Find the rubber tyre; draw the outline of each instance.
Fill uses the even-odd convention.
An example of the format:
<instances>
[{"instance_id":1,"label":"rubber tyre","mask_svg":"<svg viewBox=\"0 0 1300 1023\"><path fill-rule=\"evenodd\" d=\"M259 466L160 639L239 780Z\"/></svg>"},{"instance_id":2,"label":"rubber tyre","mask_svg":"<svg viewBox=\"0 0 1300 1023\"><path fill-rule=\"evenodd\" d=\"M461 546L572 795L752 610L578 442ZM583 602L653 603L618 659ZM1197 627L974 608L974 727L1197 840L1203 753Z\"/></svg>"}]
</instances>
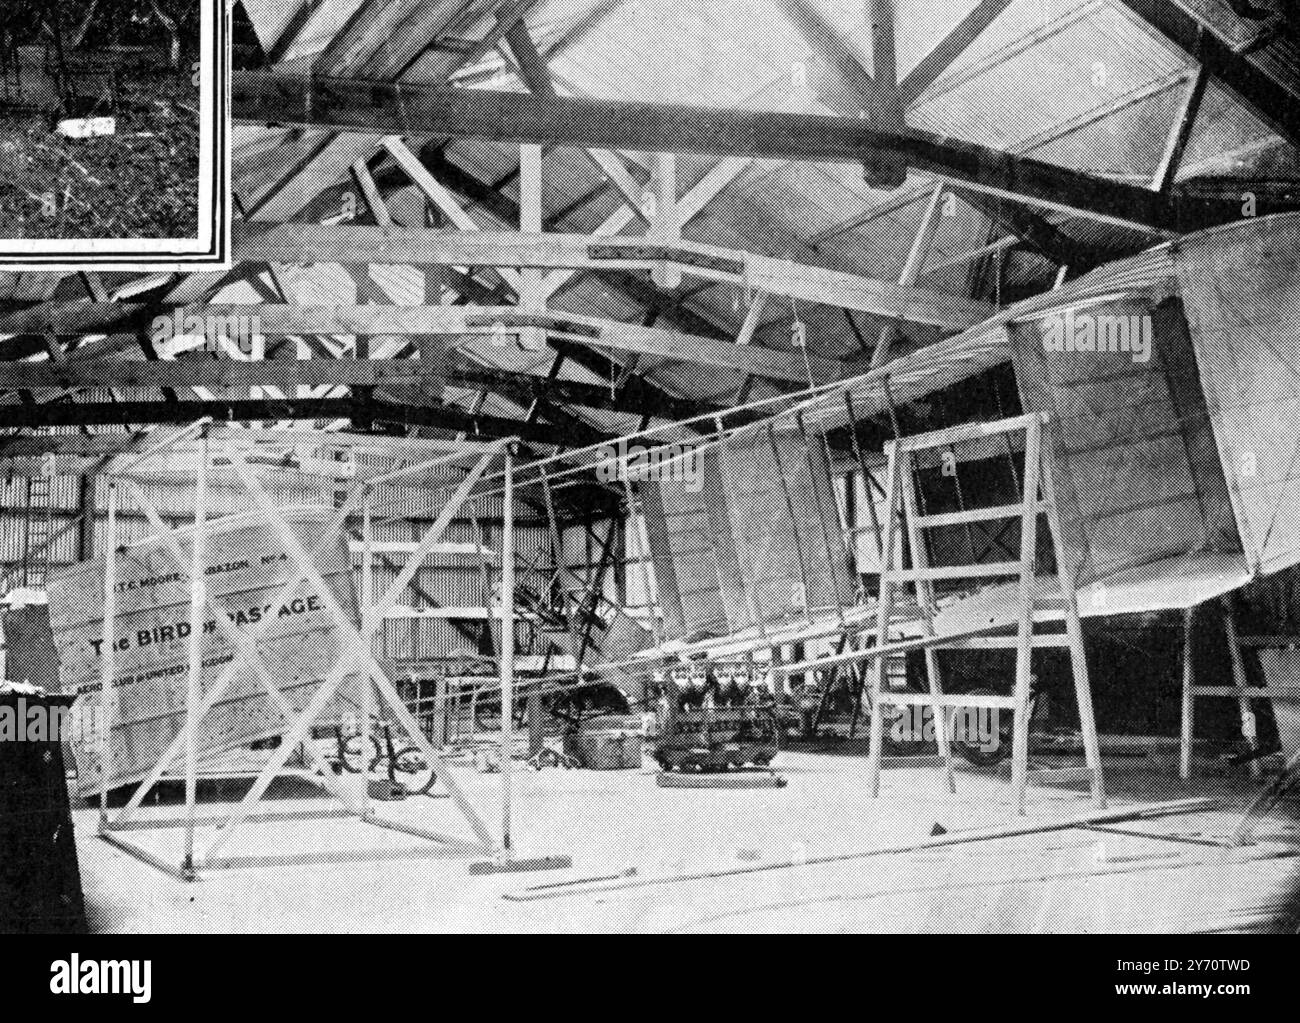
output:
<instances>
[{"instance_id":1,"label":"rubber tyre","mask_svg":"<svg viewBox=\"0 0 1300 1023\"><path fill-rule=\"evenodd\" d=\"M428 794L436 782L436 773L433 766L422 751L412 746L396 751L394 755L394 775L397 781L401 782L410 794ZM372 773L387 770L387 756L378 758L372 766Z\"/></svg>"},{"instance_id":2,"label":"rubber tyre","mask_svg":"<svg viewBox=\"0 0 1300 1023\"><path fill-rule=\"evenodd\" d=\"M960 741L954 738L950 744L952 751L974 766L983 768L994 767L1011 755L1013 737L1012 714L999 714L998 743L992 750L984 750L978 744ZM968 695L994 696L1001 695L986 687L980 687L968 691Z\"/></svg>"}]
</instances>

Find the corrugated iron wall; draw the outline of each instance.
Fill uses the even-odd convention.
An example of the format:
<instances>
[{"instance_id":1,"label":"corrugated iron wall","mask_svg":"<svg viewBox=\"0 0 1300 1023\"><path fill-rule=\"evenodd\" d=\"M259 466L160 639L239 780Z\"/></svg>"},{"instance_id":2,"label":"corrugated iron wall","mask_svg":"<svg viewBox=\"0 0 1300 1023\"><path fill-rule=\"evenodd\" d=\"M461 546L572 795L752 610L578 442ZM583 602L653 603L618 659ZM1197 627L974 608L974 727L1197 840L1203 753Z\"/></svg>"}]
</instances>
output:
<instances>
[{"instance_id":1,"label":"corrugated iron wall","mask_svg":"<svg viewBox=\"0 0 1300 1023\"><path fill-rule=\"evenodd\" d=\"M453 469L420 477L418 484L386 484L376 496L373 537L376 542L417 542L442 508L442 484L454 485L462 476ZM486 603L480 559L471 553L429 557L397 603L417 609L436 607L483 607ZM386 620L374 649L379 658L406 660L438 659L475 647L472 637L482 627L478 621L455 623L443 618L417 617ZM169 525L183 526L194 519L194 485L185 454L152 460L138 478L140 491ZM27 478L0 479L0 561L10 589L23 584L21 565L28 534ZM349 482L291 469L254 466L268 494L277 506L334 504ZM477 539L471 515L477 516L488 549L499 552L489 559L489 585L498 583L503 498L491 495L467 506L450 525L442 542L469 544ZM81 555L102 551L107 541L108 480L92 480L94 517L89 550L82 550L81 528L70 528L52 544L49 557L51 567L74 564ZM517 504L515 539L519 582L541 589L527 567L547 568L552 560L548 528L525 507ZM254 510L252 501L230 467L214 467L209 474L208 518ZM81 478L62 475L52 478L50 491L51 533L56 535L80 514ZM132 545L155 531L126 487L119 488L116 543ZM375 557L374 591L378 596L395 580L407 558L405 552ZM393 459L361 454L357 464L388 467ZM354 584L360 593L360 552L353 554Z\"/></svg>"}]
</instances>

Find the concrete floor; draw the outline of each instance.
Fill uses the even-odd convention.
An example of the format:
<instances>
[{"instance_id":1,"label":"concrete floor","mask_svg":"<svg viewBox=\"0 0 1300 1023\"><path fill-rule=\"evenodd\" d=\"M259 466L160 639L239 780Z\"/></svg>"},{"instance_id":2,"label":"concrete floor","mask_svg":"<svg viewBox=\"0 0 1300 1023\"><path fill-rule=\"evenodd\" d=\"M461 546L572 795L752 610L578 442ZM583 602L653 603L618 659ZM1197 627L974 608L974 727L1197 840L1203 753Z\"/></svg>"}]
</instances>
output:
<instances>
[{"instance_id":1,"label":"concrete floor","mask_svg":"<svg viewBox=\"0 0 1300 1023\"><path fill-rule=\"evenodd\" d=\"M177 881L97 839L95 810L74 811L91 930L108 932L749 931L1087 931L1296 930L1300 887L1300 816L1294 803L1284 805L1261 827L1255 847L1230 854L1204 843L1227 835L1254 788L1246 777L1204 778L1186 783L1140 759L1115 758L1106 765L1112 807L1212 794L1222 800L1222 809L1116 826L1124 830L1189 839L1184 841L1075 830L702 880L679 880L612 891L529 896L529 886L636 871L636 879L781 863L917 840L938 824L951 832L1017 821L1007 780L996 772L960 770L957 796L948 796L934 767L896 767L886 772L880 801L868 799L864 757L784 751L776 764L789 783L784 789L686 790L656 788L653 770L515 772L515 846L519 855L568 854L575 860L572 870L470 877L467 856L428 858L429 843L351 820L314 820L245 825L224 850L229 855L327 850L378 851L378 861L213 870L191 885ZM469 837L448 798L417 798L378 806L387 818ZM1029 817L1065 819L1089 809L1081 788L1031 789ZM462 770L463 788L493 828L499 827L500 775ZM127 838L178 862L180 829L130 832ZM269 810L324 808L330 801L286 785ZM141 816L176 817L176 806L153 806Z\"/></svg>"}]
</instances>

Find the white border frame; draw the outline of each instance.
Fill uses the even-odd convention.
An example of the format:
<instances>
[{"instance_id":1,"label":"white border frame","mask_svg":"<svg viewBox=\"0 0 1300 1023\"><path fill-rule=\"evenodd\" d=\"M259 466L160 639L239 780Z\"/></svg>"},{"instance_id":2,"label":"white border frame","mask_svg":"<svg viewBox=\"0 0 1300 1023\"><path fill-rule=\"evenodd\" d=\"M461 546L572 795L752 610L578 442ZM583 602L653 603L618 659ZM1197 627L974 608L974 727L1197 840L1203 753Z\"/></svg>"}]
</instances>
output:
<instances>
[{"instance_id":1,"label":"white border frame","mask_svg":"<svg viewBox=\"0 0 1300 1023\"><path fill-rule=\"evenodd\" d=\"M230 244L231 201L229 87L231 72L231 0L201 0L201 30L199 56L200 94L199 212L197 237L186 239L0 239L0 271L22 272L96 270L135 270L170 271L229 268L232 262Z\"/></svg>"}]
</instances>

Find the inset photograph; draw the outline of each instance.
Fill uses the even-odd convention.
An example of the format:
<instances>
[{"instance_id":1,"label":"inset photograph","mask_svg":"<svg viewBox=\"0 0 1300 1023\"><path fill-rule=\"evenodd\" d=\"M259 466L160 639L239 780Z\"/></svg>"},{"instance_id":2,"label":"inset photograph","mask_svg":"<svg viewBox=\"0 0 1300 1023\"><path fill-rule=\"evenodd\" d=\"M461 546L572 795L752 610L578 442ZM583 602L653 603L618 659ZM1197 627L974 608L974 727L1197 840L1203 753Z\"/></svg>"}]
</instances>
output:
<instances>
[{"instance_id":1,"label":"inset photograph","mask_svg":"<svg viewBox=\"0 0 1300 1023\"><path fill-rule=\"evenodd\" d=\"M217 263L225 257L226 183L224 110L228 63L225 16L216 0L6 0L0 10L0 264L31 269Z\"/></svg>"}]
</instances>

